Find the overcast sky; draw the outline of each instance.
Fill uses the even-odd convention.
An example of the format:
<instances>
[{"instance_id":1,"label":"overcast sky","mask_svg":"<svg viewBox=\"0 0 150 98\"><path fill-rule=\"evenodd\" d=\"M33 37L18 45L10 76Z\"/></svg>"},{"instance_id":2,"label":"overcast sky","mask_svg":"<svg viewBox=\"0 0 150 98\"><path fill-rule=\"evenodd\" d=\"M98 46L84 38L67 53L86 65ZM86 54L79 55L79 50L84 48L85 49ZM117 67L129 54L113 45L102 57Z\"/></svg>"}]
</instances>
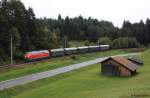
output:
<instances>
[{"instance_id":1,"label":"overcast sky","mask_svg":"<svg viewBox=\"0 0 150 98\"><path fill-rule=\"evenodd\" d=\"M121 27L124 20L128 20L132 22L139 22L142 18L145 22L146 18L150 17L150 0L21 0L25 5L26 7L30 7L29 6L33 8L36 15L36 17L42 17L53 18L57 18L59 14L61 14L63 18L67 16L71 17L75 17L81 15L87 18L91 16L91 17L96 18L100 20L107 20L113 22L115 26L117 26Z\"/></svg>"}]
</instances>

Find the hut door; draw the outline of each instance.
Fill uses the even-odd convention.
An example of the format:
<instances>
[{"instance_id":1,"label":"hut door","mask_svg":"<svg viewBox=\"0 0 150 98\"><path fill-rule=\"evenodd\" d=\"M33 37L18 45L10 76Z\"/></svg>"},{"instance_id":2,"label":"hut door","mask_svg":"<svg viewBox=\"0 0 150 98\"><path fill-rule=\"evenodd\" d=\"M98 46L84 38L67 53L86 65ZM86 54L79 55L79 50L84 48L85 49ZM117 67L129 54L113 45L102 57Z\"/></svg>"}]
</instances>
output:
<instances>
[{"instance_id":1,"label":"hut door","mask_svg":"<svg viewBox=\"0 0 150 98\"><path fill-rule=\"evenodd\" d=\"M112 75L112 70L113 72L112 67L112 65L110 64L106 64L102 65L102 73L108 75Z\"/></svg>"},{"instance_id":2,"label":"hut door","mask_svg":"<svg viewBox=\"0 0 150 98\"><path fill-rule=\"evenodd\" d=\"M119 76L120 74L119 68L116 66L112 66L112 74L115 76Z\"/></svg>"}]
</instances>

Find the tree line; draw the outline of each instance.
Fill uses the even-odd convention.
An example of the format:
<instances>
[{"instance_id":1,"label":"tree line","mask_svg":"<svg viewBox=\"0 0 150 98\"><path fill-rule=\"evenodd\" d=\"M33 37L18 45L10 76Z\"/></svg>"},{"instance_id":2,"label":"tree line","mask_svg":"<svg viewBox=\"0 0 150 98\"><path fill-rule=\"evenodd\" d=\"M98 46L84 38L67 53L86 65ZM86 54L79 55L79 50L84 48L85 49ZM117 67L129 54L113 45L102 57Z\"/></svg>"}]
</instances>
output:
<instances>
[{"instance_id":1,"label":"tree line","mask_svg":"<svg viewBox=\"0 0 150 98\"><path fill-rule=\"evenodd\" d=\"M66 39L69 41L73 40L82 41L86 41L85 45L89 45L90 43L101 44L111 44L113 49L114 48L127 48L132 47L130 48L141 46L148 46L150 42L150 19L147 19L145 23L142 20L138 23L133 23L133 24L128 21L124 21L122 28L115 27L112 22L95 19L91 17L87 18L85 18L81 15L77 17L71 18L68 16L64 18L63 18L59 14L57 19L47 18L36 18L36 17L32 8L25 8L24 4L19 0L1 0L0 3L0 65L11 62L10 61L10 44L11 38L12 36L13 48L13 52L14 58L16 62L23 60L23 54L28 51L39 50L48 49L59 48L63 45L63 41Z\"/></svg>"}]
</instances>

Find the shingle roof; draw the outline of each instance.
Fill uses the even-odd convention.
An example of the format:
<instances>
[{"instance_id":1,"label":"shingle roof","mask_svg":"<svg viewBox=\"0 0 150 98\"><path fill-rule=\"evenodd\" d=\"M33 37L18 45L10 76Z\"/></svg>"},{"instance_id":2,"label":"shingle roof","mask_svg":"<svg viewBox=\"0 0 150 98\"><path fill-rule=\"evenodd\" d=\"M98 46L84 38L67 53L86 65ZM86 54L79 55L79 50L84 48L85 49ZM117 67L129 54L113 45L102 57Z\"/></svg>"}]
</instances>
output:
<instances>
[{"instance_id":1,"label":"shingle roof","mask_svg":"<svg viewBox=\"0 0 150 98\"><path fill-rule=\"evenodd\" d=\"M122 65L132 71L135 71L139 66L132 62L126 58L124 57L118 56L116 57L111 57L103 61L104 62L108 60L108 59L112 59L118 63Z\"/></svg>"},{"instance_id":2,"label":"shingle roof","mask_svg":"<svg viewBox=\"0 0 150 98\"><path fill-rule=\"evenodd\" d=\"M143 65L145 63L143 61L137 58L130 57L126 59L130 60L132 62L136 63L140 65Z\"/></svg>"}]
</instances>

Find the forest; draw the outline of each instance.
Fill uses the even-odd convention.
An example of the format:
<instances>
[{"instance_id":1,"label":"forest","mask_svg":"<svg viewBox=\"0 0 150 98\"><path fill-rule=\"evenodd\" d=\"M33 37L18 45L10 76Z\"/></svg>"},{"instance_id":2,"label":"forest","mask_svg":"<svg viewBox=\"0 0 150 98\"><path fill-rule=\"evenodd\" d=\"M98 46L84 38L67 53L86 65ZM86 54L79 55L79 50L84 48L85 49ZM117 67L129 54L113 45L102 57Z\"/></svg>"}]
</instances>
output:
<instances>
[{"instance_id":1,"label":"forest","mask_svg":"<svg viewBox=\"0 0 150 98\"><path fill-rule=\"evenodd\" d=\"M0 65L7 64L10 62L10 56L11 40L12 38L14 59L17 63L18 62L22 61L24 53L28 51L39 50L51 49L63 47L64 38L68 40L66 41L86 41L85 45L110 44L112 48L116 49L121 48L129 48L146 47L150 47L150 20L148 17L145 23L142 20L137 23L131 23L130 21L124 20L124 21L121 28L115 27L112 22L101 20L96 19L92 17L86 18L85 18L81 15L77 17L69 18L71 17L67 16L64 18L61 17L61 14L59 14L57 19L47 18L46 17L42 18L37 18L32 8L26 8L23 3L19 0L1 0L0 3ZM67 46L69 47L69 43Z\"/></svg>"}]
</instances>

